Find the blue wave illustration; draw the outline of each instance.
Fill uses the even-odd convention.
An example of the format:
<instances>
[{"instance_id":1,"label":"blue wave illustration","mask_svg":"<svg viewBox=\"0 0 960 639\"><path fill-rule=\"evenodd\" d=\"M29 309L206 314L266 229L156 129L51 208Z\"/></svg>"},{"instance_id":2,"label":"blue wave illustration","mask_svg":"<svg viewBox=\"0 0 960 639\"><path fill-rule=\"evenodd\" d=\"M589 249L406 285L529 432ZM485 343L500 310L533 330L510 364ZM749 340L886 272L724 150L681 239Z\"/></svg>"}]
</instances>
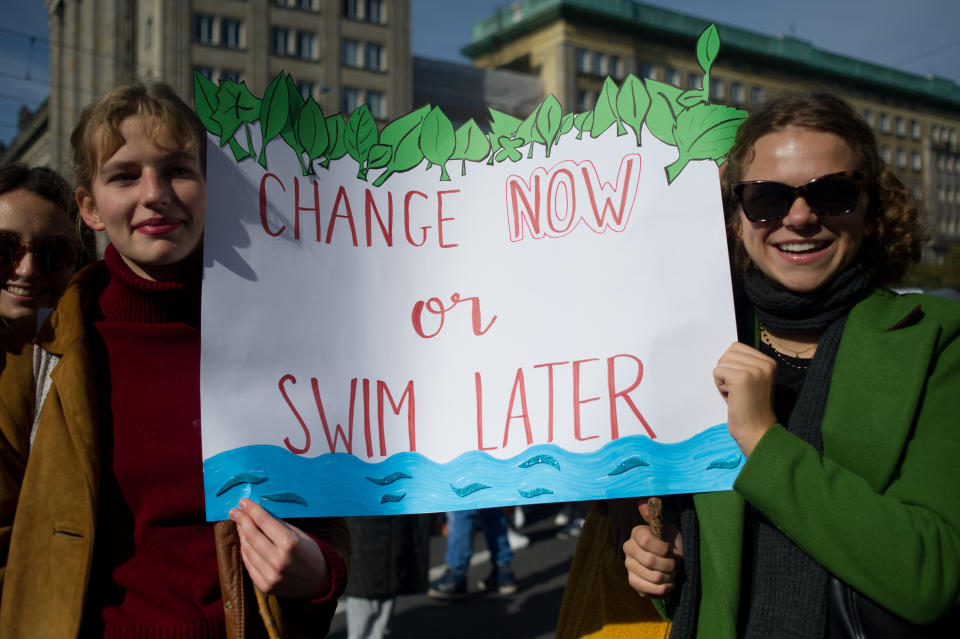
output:
<instances>
[{"instance_id":1,"label":"blue wave illustration","mask_svg":"<svg viewBox=\"0 0 960 639\"><path fill-rule=\"evenodd\" d=\"M490 486L476 482L463 487L457 487L451 483L450 486L451 490L459 497L466 497L478 491L490 488Z\"/></svg>"},{"instance_id":2,"label":"blue wave illustration","mask_svg":"<svg viewBox=\"0 0 960 639\"><path fill-rule=\"evenodd\" d=\"M390 494L388 493L381 496L380 504L395 503L399 502L404 499L407 493L402 493Z\"/></svg>"},{"instance_id":3,"label":"blue wave illustration","mask_svg":"<svg viewBox=\"0 0 960 639\"><path fill-rule=\"evenodd\" d=\"M713 469L732 469L739 466L742 458L741 454L735 454L724 458L712 461L707 468L708 470Z\"/></svg>"},{"instance_id":4,"label":"blue wave illustration","mask_svg":"<svg viewBox=\"0 0 960 639\"><path fill-rule=\"evenodd\" d=\"M553 494L553 491L547 488L540 487L529 490L518 489L519 494L526 499L529 499L548 494Z\"/></svg>"},{"instance_id":5,"label":"blue wave illustration","mask_svg":"<svg viewBox=\"0 0 960 639\"><path fill-rule=\"evenodd\" d=\"M402 479L412 479L412 476L403 472L395 472L380 478L370 477L366 477L367 480L381 486L388 485Z\"/></svg>"},{"instance_id":6,"label":"blue wave illustration","mask_svg":"<svg viewBox=\"0 0 960 639\"><path fill-rule=\"evenodd\" d=\"M558 461L553 456L541 454L542 455L536 455L530 458L519 465L520 468L528 468L540 464L547 464L552 466L559 470L561 469Z\"/></svg>"},{"instance_id":7,"label":"blue wave illustration","mask_svg":"<svg viewBox=\"0 0 960 639\"><path fill-rule=\"evenodd\" d=\"M269 494L265 494L260 496L261 499L273 502L282 503L295 503L303 506L307 506L307 502L303 497L291 492L281 492L283 493Z\"/></svg>"},{"instance_id":8,"label":"blue wave illustration","mask_svg":"<svg viewBox=\"0 0 960 639\"><path fill-rule=\"evenodd\" d=\"M535 495L538 503L711 491L730 489L743 463L738 447L729 435L725 423L706 430L684 442L663 444L638 434L616 440L593 452L575 453L551 444L534 445L512 458L498 459L483 451L469 451L448 462L440 464L417 453L401 452L375 464L345 453L333 453L310 458L298 456L279 446L249 446L226 451L204 460L204 485L207 515L210 520L224 519L242 495L261 502L277 517L349 515L356 516L445 511L529 503L530 498L521 494L535 486L552 492ZM243 495L236 489L219 492L229 481L243 475L270 477L269 481L243 484ZM392 477L403 481L403 490L385 493L384 488ZM276 501L276 495L295 494L301 501ZM639 460L648 463L650 467L631 466ZM622 465L623 472L610 474ZM539 457L540 462L526 464Z\"/></svg>"},{"instance_id":9,"label":"blue wave illustration","mask_svg":"<svg viewBox=\"0 0 960 639\"><path fill-rule=\"evenodd\" d=\"M640 457L630 457L619 464L607 474L613 476L618 475L638 467L649 466L651 465Z\"/></svg>"},{"instance_id":10,"label":"blue wave illustration","mask_svg":"<svg viewBox=\"0 0 960 639\"><path fill-rule=\"evenodd\" d=\"M263 482L267 480L267 476L260 476L247 473L241 473L230 478L217 490L216 495L219 496L238 485L247 484L255 484Z\"/></svg>"}]
</instances>

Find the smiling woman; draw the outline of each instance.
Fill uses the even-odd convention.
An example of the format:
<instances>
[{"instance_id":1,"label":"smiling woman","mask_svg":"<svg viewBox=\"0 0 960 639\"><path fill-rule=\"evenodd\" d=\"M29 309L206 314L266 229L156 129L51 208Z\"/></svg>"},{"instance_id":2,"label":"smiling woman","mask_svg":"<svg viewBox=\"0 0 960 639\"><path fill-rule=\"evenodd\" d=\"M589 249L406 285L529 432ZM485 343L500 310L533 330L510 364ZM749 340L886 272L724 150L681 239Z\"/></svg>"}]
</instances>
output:
<instances>
[{"instance_id":1,"label":"smiling woman","mask_svg":"<svg viewBox=\"0 0 960 639\"><path fill-rule=\"evenodd\" d=\"M76 226L76 209L68 182L48 168L30 168L21 164L13 164L0 168L0 279L0 318L5 326L3 332L5 336L23 340L31 338L36 331L38 310L53 307L75 270L79 254Z\"/></svg>"},{"instance_id":2,"label":"smiling woman","mask_svg":"<svg viewBox=\"0 0 960 639\"><path fill-rule=\"evenodd\" d=\"M653 598L671 613L670 637L955 637L960 610L960 438L955 421L960 409L960 304L925 295L898 295L885 287L899 280L919 257L924 236L917 205L894 173L880 158L872 129L846 102L830 93L783 95L754 110L740 128L720 179L733 257L740 339L721 354L711 380L727 405L727 428L746 460L731 490L666 501L665 512L679 513L679 523L665 523L662 536L654 536L650 526L629 524L638 515L651 521L646 503L609 504L586 521L611 530L615 548L624 549L625 582L640 595ZM635 623L661 630L638 610Z\"/></svg>"}]
</instances>

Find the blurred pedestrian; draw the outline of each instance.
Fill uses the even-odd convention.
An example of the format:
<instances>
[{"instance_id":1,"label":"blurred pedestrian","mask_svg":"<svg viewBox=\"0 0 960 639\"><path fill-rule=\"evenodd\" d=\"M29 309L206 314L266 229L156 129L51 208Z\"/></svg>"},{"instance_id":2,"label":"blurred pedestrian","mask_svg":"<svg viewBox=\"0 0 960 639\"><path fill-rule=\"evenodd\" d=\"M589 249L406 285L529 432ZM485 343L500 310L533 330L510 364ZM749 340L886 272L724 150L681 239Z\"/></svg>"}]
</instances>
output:
<instances>
[{"instance_id":1,"label":"blurred pedestrian","mask_svg":"<svg viewBox=\"0 0 960 639\"><path fill-rule=\"evenodd\" d=\"M351 542L351 571L345 594L348 639L382 639L388 635L397 595L424 593L428 589L429 545L431 529L431 515L398 515L392 516L353 517L347 519Z\"/></svg>"},{"instance_id":2,"label":"blurred pedestrian","mask_svg":"<svg viewBox=\"0 0 960 639\"><path fill-rule=\"evenodd\" d=\"M477 585L484 592L508 595L517 592L517 584L512 567L513 552L508 541L506 514L503 508L492 508L447 512L448 533L445 557L446 569L442 576L430 583L428 593L432 598L448 600L461 600L467 596L467 573L473 552L474 532L477 519L481 523L490 554L491 570L489 575Z\"/></svg>"}]
</instances>

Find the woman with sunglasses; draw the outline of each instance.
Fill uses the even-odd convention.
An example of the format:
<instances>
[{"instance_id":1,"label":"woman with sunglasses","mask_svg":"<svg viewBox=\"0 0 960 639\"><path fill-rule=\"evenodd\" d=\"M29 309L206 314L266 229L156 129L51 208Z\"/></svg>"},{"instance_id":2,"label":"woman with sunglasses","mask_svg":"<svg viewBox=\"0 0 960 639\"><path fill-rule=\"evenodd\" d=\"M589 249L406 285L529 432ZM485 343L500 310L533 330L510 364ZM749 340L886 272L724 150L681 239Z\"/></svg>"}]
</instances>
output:
<instances>
[{"instance_id":1,"label":"woman with sunglasses","mask_svg":"<svg viewBox=\"0 0 960 639\"><path fill-rule=\"evenodd\" d=\"M746 460L732 491L695 495L678 528L668 524L661 540L646 526L636 526L623 546L629 585L672 615L671 637L955 637L960 588L960 305L926 295L898 295L884 287L900 280L921 254L923 235L915 202L879 155L873 131L847 103L828 93L782 96L755 110L740 128L721 178L737 292L740 339L720 356L712 379L728 406L728 428ZM641 502L640 515L649 519L647 504Z\"/></svg>"},{"instance_id":2,"label":"woman with sunglasses","mask_svg":"<svg viewBox=\"0 0 960 639\"><path fill-rule=\"evenodd\" d=\"M79 251L76 230L77 211L70 185L55 172L45 167L30 168L22 164L10 164L0 168L0 279L0 320L3 324L3 339L22 341L32 338L37 328L39 309L53 307L76 269Z\"/></svg>"}]
</instances>

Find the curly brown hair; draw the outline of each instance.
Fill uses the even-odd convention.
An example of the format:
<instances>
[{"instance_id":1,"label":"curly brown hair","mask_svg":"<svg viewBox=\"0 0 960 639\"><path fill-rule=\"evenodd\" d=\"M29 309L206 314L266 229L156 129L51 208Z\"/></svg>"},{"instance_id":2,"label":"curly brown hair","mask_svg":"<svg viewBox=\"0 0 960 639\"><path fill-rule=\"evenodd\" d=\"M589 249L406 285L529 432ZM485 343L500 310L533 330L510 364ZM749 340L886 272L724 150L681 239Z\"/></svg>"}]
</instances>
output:
<instances>
[{"instance_id":1,"label":"curly brown hair","mask_svg":"<svg viewBox=\"0 0 960 639\"><path fill-rule=\"evenodd\" d=\"M927 237L917 202L885 162L880 158L876 139L870 126L845 100L828 91L781 94L754 110L739 128L734 145L729 151L721 178L722 196L735 271L741 274L750 262L741 239L740 205L732 189L754 158L754 143L763 136L793 126L802 127L834 134L841 138L860 159L869 198L866 220L875 222L876 230L864 239L859 258L861 265L874 272L877 283L889 285L902 279L913 264L919 261Z\"/></svg>"}]
</instances>

